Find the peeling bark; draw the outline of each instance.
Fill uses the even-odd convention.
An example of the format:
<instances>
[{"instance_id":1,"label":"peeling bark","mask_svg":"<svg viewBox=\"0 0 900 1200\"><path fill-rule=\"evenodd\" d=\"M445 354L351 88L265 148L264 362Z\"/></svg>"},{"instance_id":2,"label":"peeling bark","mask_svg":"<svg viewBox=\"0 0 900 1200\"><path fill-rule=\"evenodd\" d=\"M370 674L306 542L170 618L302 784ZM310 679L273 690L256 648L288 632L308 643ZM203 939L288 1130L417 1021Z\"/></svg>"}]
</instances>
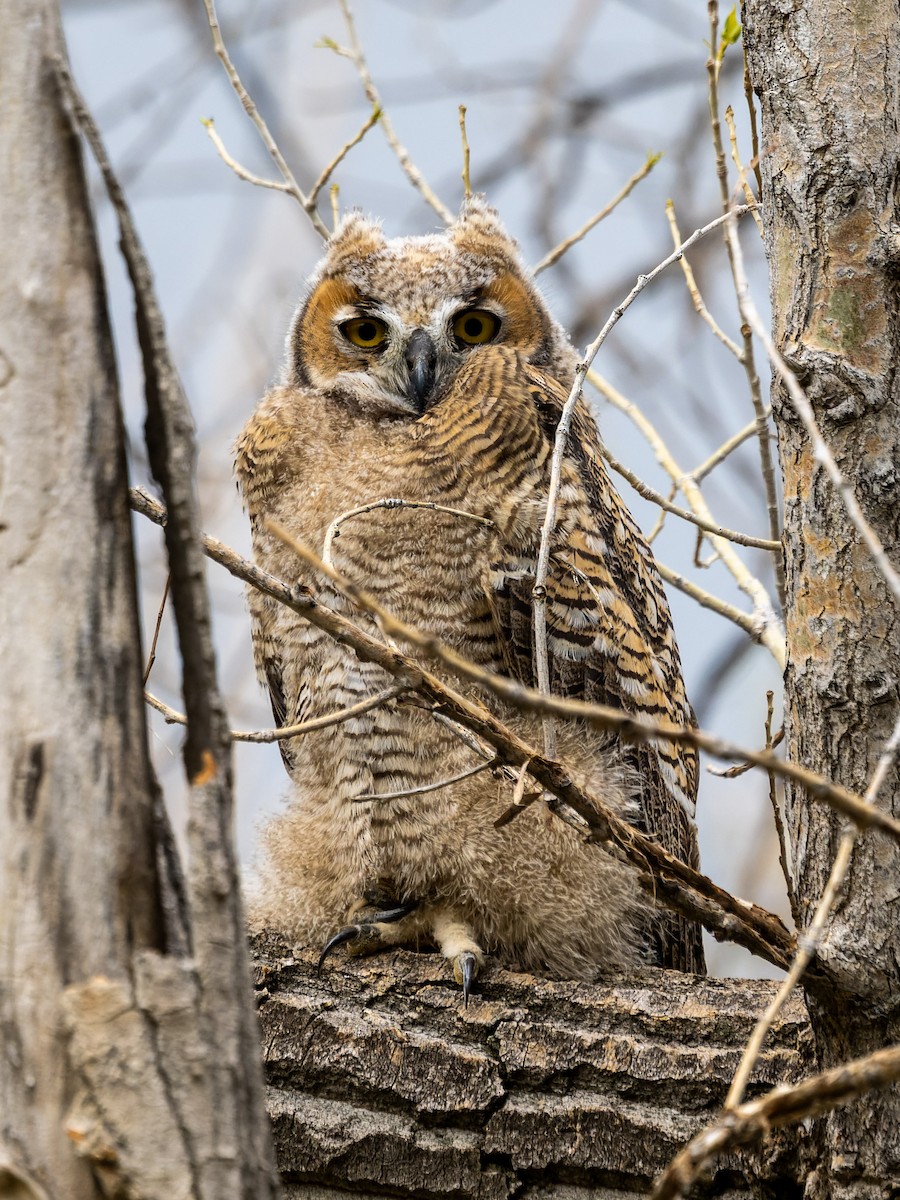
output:
<instances>
[{"instance_id":1,"label":"peeling bark","mask_svg":"<svg viewBox=\"0 0 900 1200\"><path fill-rule=\"evenodd\" d=\"M762 112L764 206L775 336L813 403L821 430L894 564L900 548L900 508L896 503L900 445L896 364L900 355L900 238L896 190L900 135L900 45L897 6L884 0L819 0L805 3L747 1L744 15L748 61ZM847 518L841 500L818 467L784 392L772 389L784 482L787 603L786 725L790 757L862 792L900 711L900 622L891 596ZM821 956L864 1003L838 995L810 1003L819 1065L824 1068L900 1039L900 926L897 915L900 851L892 841L862 838ZM807 1190L808 1197L887 1197L900 1182L900 1089L895 1087L835 1113L819 1125L820 1148ZM802 790L788 785L786 808L803 920L808 921L830 870L842 824L832 813L807 802ZM896 769L882 790L880 803L895 815L900 811Z\"/></svg>"}]
</instances>

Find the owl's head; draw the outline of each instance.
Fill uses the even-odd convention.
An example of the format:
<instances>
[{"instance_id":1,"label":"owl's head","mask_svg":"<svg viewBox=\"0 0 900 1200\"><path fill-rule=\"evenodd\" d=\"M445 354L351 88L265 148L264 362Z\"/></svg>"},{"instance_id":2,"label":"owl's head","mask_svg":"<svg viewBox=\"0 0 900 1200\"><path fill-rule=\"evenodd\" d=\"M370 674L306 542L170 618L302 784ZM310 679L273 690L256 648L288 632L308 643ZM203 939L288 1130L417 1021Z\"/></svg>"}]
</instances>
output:
<instances>
[{"instance_id":1,"label":"owl's head","mask_svg":"<svg viewBox=\"0 0 900 1200\"><path fill-rule=\"evenodd\" d=\"M386 239L378 223L355 212L344 219L328 243L325 255L312 277L306 297L297 310L287 340L286 385L318 388L346 395L369 412L417 417L444 395L467 358L499 343L519 351L527 360L568 384L577 359L564 332L550 315L513 239L507 234L495 210L480 197L467 199L456 222L438 235Z\"/></svg>"}]
</instances>

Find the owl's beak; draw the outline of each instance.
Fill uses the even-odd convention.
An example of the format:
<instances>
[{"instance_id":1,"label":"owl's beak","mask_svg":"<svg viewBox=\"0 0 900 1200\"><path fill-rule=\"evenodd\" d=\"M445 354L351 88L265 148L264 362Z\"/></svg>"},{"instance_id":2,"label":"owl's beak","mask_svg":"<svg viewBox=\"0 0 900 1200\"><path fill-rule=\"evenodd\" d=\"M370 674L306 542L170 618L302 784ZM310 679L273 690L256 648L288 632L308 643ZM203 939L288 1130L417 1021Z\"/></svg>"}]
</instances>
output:
<instances>
[{"instance_id":1,"label":"owl's beak","mask_svg":"<svg viewBox=\"0 0 900 1200\"><path fill-rule=\"evenodd\" d=\"M420 413L424 412L435 384L437 359L437 349L431 336L424 329L416 329L410 337L405 353L405 361L408 372L408 395Z\"/></svg>"}]
</instances>

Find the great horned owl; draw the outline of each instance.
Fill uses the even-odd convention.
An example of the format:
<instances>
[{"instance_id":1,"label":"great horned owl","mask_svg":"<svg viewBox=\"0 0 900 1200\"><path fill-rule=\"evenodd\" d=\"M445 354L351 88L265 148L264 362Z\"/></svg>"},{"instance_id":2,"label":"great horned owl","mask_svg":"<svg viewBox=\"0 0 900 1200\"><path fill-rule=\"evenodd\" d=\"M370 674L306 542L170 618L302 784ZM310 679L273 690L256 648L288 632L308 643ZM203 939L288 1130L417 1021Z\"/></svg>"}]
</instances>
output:
<instances>
[{"instance_id":1,"label":"great horned owl","mask_svg":"<svg viewBox=\"0 0 900 1200\"><path fill-rule=\"evenodd\" d=\"M285 580L298 577L297 558L262 526L269 516L319 551L335 521L334 565L394 612L487 669L535 684L531 596L556 426L578 361L567 337L552 317L494 209L473 197L450 228L439 235L388 239L373 220L350 214L332 237L290 327L282 383L265 396L237 442L236 469L252 525L256 561ZM401 697L340 724L281 743L294 798L267 826L254 920L311 945L331 935L354 949L424 942L440 948L466 992L486 953L522 969L579 979L647 961L703 971L699 930L678 918L655 913L631 870L535 803L504 828L494 827L513 797L510 780L483 773L418 794L413 791L462 774L479 761L472 747L410 699ZM667 602L649 549L607 475L589 409L578 407L565 461L546 602L553 692L691 724ZM698 862L693 815L697 776L695 753L668 743L635 748L571 724L560 724L558 753L574 777L688 863ZM292 724L344 708L386 687L392 680L283 606L250 593L255 658L278 724ZM481 696L516 732L540 745L540 723ZM372 620L319 578L324 600L376 634ZM342 516L384 498L439 504L480 518L400 505Z\"/></svg>"}]
</instances>

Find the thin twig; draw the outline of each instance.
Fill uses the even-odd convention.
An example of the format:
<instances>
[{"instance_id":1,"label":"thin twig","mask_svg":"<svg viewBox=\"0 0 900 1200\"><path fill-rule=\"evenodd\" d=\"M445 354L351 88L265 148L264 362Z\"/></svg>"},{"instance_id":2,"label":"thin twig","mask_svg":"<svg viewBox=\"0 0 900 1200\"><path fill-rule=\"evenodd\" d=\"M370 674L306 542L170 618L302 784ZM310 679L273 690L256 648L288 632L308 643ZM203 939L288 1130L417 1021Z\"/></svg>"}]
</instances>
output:
<instances>
[{"instance_id":1,"label":"thin twig","mask_svg":"<svg viewBox=\"0 0 900 1200\"><path fill-rule=\"evenodd\" d=\"M569 249L580 241L598 224L613 212L621 202L625 200L637 184L647 176L662 156L660 152L648 155L647 159L640 169L633 174L618 193L600 210L592 217L575 233L562 241L532 268L533 274L537 275L555 264Z\"/></svg>"},{"instance_id":2,"label":"thin twig","mask_svg":"<svg viewBox=\"0 0 900 1200\"><path fill-rule=\"evenodd\" d=\"M751 134L751 164L754 171L758 195L762 196L762 181L760 169L760 150L756 109L753 97L752 83L750 76L745 42L743 49L744 53L743 68L743 83L745 99L747 104Z\"/></svg>"},{"instance_id":3,"label":"thin twig","mask_svg":"<svg viewBox=\"0 0 900 1200\"><path fill-rule=\"evenodd\" d=\"M458 108L463 157L463 165L461 174L465 198L468 199L472 196L470 170L470 149L467 137L466 122L467 107L461 103Z\"/></svg>"},{"instance_id":4,"label":"thin twig","mask_svg":"<svg viewBox=\"0 0 900 1200\"><path fill-rule=\"evenodd\" d=\"M285 190L297 200L307 213L315 229L326 239L330 233L297 182L266 123L243 84L226 48L217 17L214 0L203 0L216 54L221 62L231 84L245 111L257 130L265 147L280 173L286 185Z\"/></svg>"},{"instance_id":5,"label":"thin twig","mask_svg":"<svg viewBox=\"0 0 900 1200\"><path fill-rule=\"evenodd\" d=\"M764 1095L725 1112L718 1122L699 1133L678 1154L657 1181L651 1194L651 1200L682 1200L705 1166L718 1156L762 1139L773 1125L796 1123L810 1117L820 1115L862 1094L886 1086L900 1078L900 1046L891 1046L811 1077L792 1087L778 1086Z\"/></svg>"},{"instance_id":6,"label":"thin twig","mask_svg":"<svg viewBox=\"0 0 900 1200\"><path fill-rule=\"evenodd\" d=\"M155 663L157 646L164 612L168 595L171 575L167 573L156 619L155 626L142 683L145 688Z\"/></svg>"},{"instance_id":7,"label":"thin twig","mask_svg":"<svg viewBox=\"0 0 900 1200\"><path fill-rule=\"evenodd\" d=\"M499 760L494 757L487 761L482 762L452 777L442 779L437 782L409 789L394 792L361 794L351 798L353 803L393 800L430 793L448 787L499 765Z\"/></svg>"},{"instance_id":8,"label":"thin twig","mask_svg":"<svg viewBox=\"0 0 900 1200\"><path fill-rule=\"evenodd\" d=\"M808 929L798 938L797 949L789 971L775 995L758 1022L746 1047L725 1101L725 1108L733 1108L740 1104L748 1081L769 1030L818 949L831 911L842 888L860 830L854 826L849 826L843 832L828 880ZM884 782L896 759L900 741L900 718L899 718L876 766L864 797L866 804L873 805Z\"/></svg>"},{"instance_id":9,"label":"thin twig","mask_svg":"<svg viewBox=\"0 0 900 1200\"><path fill-rule=\"evenodd\" d=\"M492 759L496 756L466 728L445 715L445 714L434 709L429 709L432 719L439 723L465 745L485 760Z\"/></svg>"},{"instance_id":10,"label":"thin twig","mask_svg":"<svg viewBox=\"0 0 900 1200\"><path fill-rule=\"evenodd\" d=\"M712 765L707 766L707 770L710 774L723 779L733 779L738 778L747 773L754 768L754 764L747 762L743 762L727 768L719 768ZM767 734L766 749L774 749L784 741L784 728L780 728L769 741L769 730L767 722ZM766 697L773 697L774 693L768 691Z\"/></svg>"},{"instance_id":11,"label":"thin twig","mask_svg":"<svg viewBox=\"0 0 900 1200\"><path fill-rule=\"evenodd\" d=\"M447 514L474 521L488 527L494 527L494 522L490 519L467 511L446 506L431 501L414 501L398 498L382 498L344 512L334 519L328 527L324 540L322 556L325 562L332 566L333 541L339 536L341 526L349 519L380 509L423 509Z\"/></svg>"},{"instance_id":12,"label":"thin twig","mask_svg":"<svg viewBox=\"0 0 900 1200\"><path fill-rule=\"evenodd\" d=\"M241 179L255 186L283 192L296 196L290 184L284 181L267 179L251 172L243 166L229 153L215 127L213 119L209 118L201 118L201 122L223 162Z\"/></svg>"},{"instance_id":13,"label":"thin twig","mask_svg":"<svg viewBox=\"0 0 900 1200\"><path fill-rule=\"evenodd\" d=\"M526 793L525 788L528 777L529 762L522 762L516 781L510 807L494 821L494 827L499 829L510 823L520 812L542 796L543 792L539 790Z\"/></svg>"},{"instance_id":14,"label":"thin twig","mask_svg":"<svg viewBox=\"0 0 900 1200\"><path fill-rule=\"evenodd\" d=\"M796 927L800 928L801 916L793 879L791 849L787 836L779 802L777 780L772 773L768 772L769 795L779 847L779 860L793 920ZM765 724L766 749L773 749L784 737L784 726L773 737L772 728L774 705L774 693L769 689L766 694L767 702L767 712Z\"/></svg>"},{"instance_id":15,"label":"thin twig","mask_svg":"<svg viewBox=\"0 0 900 1200\"><path fill-rule=\"evenodd\" d=\"M258 731L229 731L229 737L234 741L263 744L277 742L342 723L381 705L402 694L406 689L399 685L392 685L376 694L343 709L293 725ZM145 691L144 696L146 703L160 713L168 724L187 725L186 716L167 705L152 693Z\"/></svg>"},{"instance_id":16,"label":"thin twig","mask_svg":"<svg viewBox=\"0 0 900 1200\"><path fill-rule=\"evenodd\" d=\"M655 522L652 528L647 532L646 537L647 544L651 546L662 531L666 523L667 512L665 508L660 508ZM666 498L669 503L673 503L678 490L673 483L670 489L669 494Z\"/></svg>"},{"instance_id":17,"label":"thin twig","mask_svg":"<svg viewBox=\"0 0 900 1200\"><path fill-rule=\"evenodd\" d=\"M333 183L329 189L329 198L332 221L332 229L336 230L340 221L339 196L340 189L338 183Z\"/></svg>"},{"instance_id":18,"label":"thin twig","mask_svg":"<svg viewBox=\"0 0 900 1200\"><path fill-rule=\"evenodd\" d=\"M702 606L732 622L742 629L756 642L762 642L763 628L755 615L747 613L716 596L658 560L656 564L660 574L665 581L681 591Z\"/></svg>"},{"instance_id":19,"label":"thin twig","mask_svg":"<svg viewBox=\"0 0 900 1200\"><path fill-rule=\"evenodd\" d=\"M601 453L612 469L622 476L641 496L667 511L694 525L703 532L715 535L737 544L779 553L783 552L781 543L749 535L720 526L670 502L658 492L643 481L628 468L614 457L605 445L601 443Z\"/></svg>"},{"instance_id":20,"label":"thin twig","mask_svg":"<svg viewBox=\"0 0 900 1200\"><path fill-rule=\"evenodd\" d=\"M683 493L692 511L707 520L713 519L699 485L692 475L683 471L655 427L636 405L621 394L599 375L590 371L587 378L618 410L624 412L637 427L650 445L658 462ZM786 654L784 629L772 606L771 600L761 581L751 573L728 541L709 535L712 545L742 591L752 600L754 607L754 628L758 630L757 638L771 653L782 670L785 666Z\"/></svg>"},{"instance_id":21,"label":"thin twig","mask_svg":"<svg viewBox=\"0 0 900 1200\"><path fill-rule=\"evenodd\" d=\"M733 110L730 105L725 108L725 119L728 126L732 160L735 164L739 177L742 190L747 203L755 204L757 199L747 178L745 169L740 157L737 141L737 134ZM752 215L761 237L764 237L763 225L758 210L754 209Z\"/></svg>"},{"instance_id":22,"label":"thin twig","mask_svg":"<svg viewBox=\"0 0 900 1200\"><path fill-rule=\"evenodd\" d=\"M756 420L754 419L724 443L705 460L689 473L696 483L700 483L709 473L756 433ZM767 420L771 413L771 407L767 406L765 413Z\"/></svg>"},{"instance_id":23,"label":"thin twig","mask_svg":"<svg viewBox=\"0 0 900 1200\"><path fill-rule=\"evenodd\" d=\"M699 290L693 271L687 258L682 257L681 266L687 288L695 311L708 326L719 341L740 361L742 354L741 349L721 328L709 311ZM673 201L669 198L666 202L665 210L674 246L678 246L682 239L678 225Z\"/></svg>"},{"instance_id":24,"label":"thin twig","mask_svg":"<svg viewBox=\"0 0 900 1200\"><path fill-rule=\"evenodd\" d=\"M368 132L379 120L382 114L379 108L375 107L360 129L350 140L346 142L332 159L323 169L320 175L311 188L306 203L310 211L315 207L318 196L323 187L327 184L331 176L342 161L353 148L360 143Z\"/></svg>"},{"instance_id":25,"label":"thin twig","mask_svg":"<svg viewBox=\"0 0 900 1200\"><path fill-rule=\"evenodd\" d=\"M380 111L379 122L386 139L410 181L436 213L448 224L453 223L453 215L432 190L419 169L414 164L407 150L399 140L387 114L370 72L358 37L352 12L348 0L339 0L351 43L349 55L357 70L365 93L373 108ZM342 48L332 45L331 48L340 52Z\"/></svg>"},{"instance_id":26,"label":"thin twig","mask_svg":"<svg viewBox=\"0 0 900 1200\"><path fill-rule=\"evenodd\" d=\"M740 359L746 375L756 421L761 471L764 483L770 538L777 543L781 538L781 530L771 437L754 356L752 330L744 321L741 328L742 348ZM718 83L721 55L717 53L718 37L718 0L708 0L711 54L707 62L709 84L708 91L710 119L723 214L730 213L732 206L719 116ZM774 561L776 589L783 611L786 598L783 556L777 556ZM727 233L729 218L726 223L725 240L731 273L737 292L737 279L732 242Z\"/></svg>"}]
</instances>

